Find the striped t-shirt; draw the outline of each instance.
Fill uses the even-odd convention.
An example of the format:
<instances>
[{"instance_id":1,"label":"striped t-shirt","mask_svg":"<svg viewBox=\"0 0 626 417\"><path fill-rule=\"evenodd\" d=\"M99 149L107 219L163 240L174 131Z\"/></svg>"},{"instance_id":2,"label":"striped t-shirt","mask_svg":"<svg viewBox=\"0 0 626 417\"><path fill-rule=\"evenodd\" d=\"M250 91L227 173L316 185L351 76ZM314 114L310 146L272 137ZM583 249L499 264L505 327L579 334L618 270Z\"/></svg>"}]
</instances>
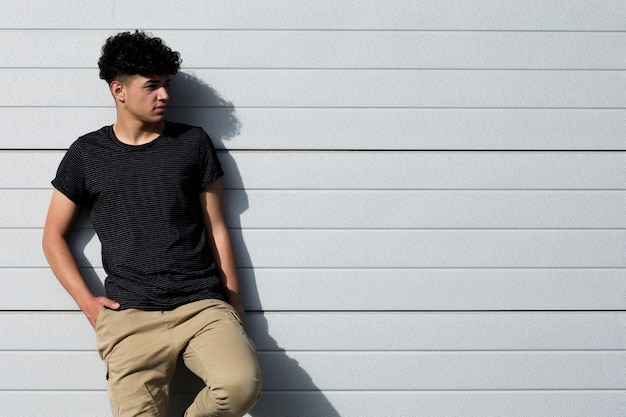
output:
<instances>
[{"instance_id":1,"label":"striped t-shirt","mask_svg":"<svg viewBox=\"0 0 626 417\"><path fill-rule=\"evenodd\" d=\"M167 122L163 134L149 143L135 147L122 143L115 136L110 125L81 137L71 145L61 163L52 184L74 202L87 208L95 230L101 242L103 263L106 273L105 288L106 296L120 303L122 309L133 308L148 310L172 309L187 303L204 299L227 299L207 238L198 194L208 187L223 174L215 149L208 135L201 128Z\"/></svg>"}]
</instances>

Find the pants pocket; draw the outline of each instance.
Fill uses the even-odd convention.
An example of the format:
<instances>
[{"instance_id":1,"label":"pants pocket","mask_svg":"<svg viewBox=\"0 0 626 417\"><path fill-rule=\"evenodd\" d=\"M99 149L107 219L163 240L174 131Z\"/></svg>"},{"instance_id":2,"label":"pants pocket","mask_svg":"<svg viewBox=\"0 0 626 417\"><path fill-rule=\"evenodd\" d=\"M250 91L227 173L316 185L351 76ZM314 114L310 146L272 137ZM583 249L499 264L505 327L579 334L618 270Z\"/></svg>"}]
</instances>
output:
<instances>
[{"instance_id":1,"label":"pants pocket","mask_svg":"<svg viewBox=\"0 0 626 417\"><path fill-rule=\"evenodd\" d=\"M103 307L101 311L99 313L96 320L95 326L94 328L97 333L98 329L99 328L104 316L108 310L108 309Z\"/></svg>"},{"instance_id":2,"label":"pants pocket","mask_svg":"<svg viewBox=\"0 0 626 417\"><path fill-rule=\"evenodd\" d=\"M109 323L110 314L113 314L112 310L105 308L103 308L96 319L95 330L97 346L97 350L99 355L101 359L105 360L106 354L105 350L110 350L111 339L113 335L108 331L110 327L108 321Z\"/></svg>"}]
</instances>

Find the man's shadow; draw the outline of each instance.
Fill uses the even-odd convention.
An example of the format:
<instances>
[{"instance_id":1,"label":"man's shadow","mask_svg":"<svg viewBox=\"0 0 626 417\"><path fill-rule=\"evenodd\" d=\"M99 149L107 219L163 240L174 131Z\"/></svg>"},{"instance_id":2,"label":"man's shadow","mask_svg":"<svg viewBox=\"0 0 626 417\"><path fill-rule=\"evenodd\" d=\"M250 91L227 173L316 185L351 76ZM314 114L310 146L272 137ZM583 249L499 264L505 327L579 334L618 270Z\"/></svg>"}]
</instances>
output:
<instances>
[{"instance_id":1,"label":"man's shadow","mask_svg":"<svg viewBox=\"0 0 626 417\"><path fill-rule=\"evenodd\" d=\"M253 267L241 269L240 279L245 303L249 310L246 315L246 329L257 347L264 380L263 391L259 400L249 414L253 417L340 417L337 411L295 359L290 358L287 354L270 335L267 321L258 292ZM232 103L225 100L211 87L200 79L189 73L180 73L173 77L168 114L169 120L200 126L205 129L218 149L225 149L224 141L233 139L239 134L241 126ZM236 255L241 265L253 265L243 237L240 216L249 208L248 199L240 172L232 155L225 151L219 151L218 156L225 170L224 185L226 198L225 207L233 241L237 242ZM180 417L196 395L203 387L202 381L187 369L179 359L179 365L171 385L171 397L168 417ZM94 238L93 229L89 228L88 220L83 216L80 222L80 232L74 241L77 257L89 286L96 295L104 295L104 289L101 281L84 252L90 240ZM291 387L297 387L297 391L289 391Z\"/></svg>"}]
</instances>

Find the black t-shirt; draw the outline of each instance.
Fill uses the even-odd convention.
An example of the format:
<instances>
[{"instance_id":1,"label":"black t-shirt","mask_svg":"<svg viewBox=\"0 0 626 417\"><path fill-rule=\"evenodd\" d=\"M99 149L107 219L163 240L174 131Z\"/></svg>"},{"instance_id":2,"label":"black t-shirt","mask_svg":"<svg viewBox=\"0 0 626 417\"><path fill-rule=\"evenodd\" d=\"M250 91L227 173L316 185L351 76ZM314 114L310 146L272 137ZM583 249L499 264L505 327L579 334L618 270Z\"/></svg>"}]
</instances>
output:
<instances>
[{"instance_id":1,"label":"black t-shirt","mask_svg":"<svg viewBox=\"0 0 626 417\"><path fill-rule=\"evenodd\" d=\"M71 145L61 163L52 185L74 202L88 209L95 230L101 242L103 264L106 272L105 289L108 297L120 303L122 309L135 308L147 310L172 309L187 303L204 299L227 299L208 243L198 194L224 174L209 136L201 128L167 122L162 134L150 143L137 146L127 145L117 140L110 125L81 137Z\"/></svg>"}]
</instances>

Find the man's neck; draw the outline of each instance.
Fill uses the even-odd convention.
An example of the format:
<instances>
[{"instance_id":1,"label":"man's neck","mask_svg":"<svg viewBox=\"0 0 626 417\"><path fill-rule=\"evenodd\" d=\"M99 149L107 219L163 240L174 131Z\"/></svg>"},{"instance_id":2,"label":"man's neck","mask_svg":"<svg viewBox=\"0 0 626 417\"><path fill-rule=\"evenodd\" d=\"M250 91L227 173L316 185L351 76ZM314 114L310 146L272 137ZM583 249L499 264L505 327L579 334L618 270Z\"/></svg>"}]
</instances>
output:
<instances>
[{"instance_id":1,"label":"man's neck","mask_svg":"<svg viewBox=\"0 0 626 417\"><path fill-rule=\"evenodd\" d=\"M165 122L163 121L152 124L144 124L136 121L133 123L118 119L113 126L114 133L117 139L123 143L135 146L149 143L161 135L165 127Z\"/></svg>"}]
</instances>

